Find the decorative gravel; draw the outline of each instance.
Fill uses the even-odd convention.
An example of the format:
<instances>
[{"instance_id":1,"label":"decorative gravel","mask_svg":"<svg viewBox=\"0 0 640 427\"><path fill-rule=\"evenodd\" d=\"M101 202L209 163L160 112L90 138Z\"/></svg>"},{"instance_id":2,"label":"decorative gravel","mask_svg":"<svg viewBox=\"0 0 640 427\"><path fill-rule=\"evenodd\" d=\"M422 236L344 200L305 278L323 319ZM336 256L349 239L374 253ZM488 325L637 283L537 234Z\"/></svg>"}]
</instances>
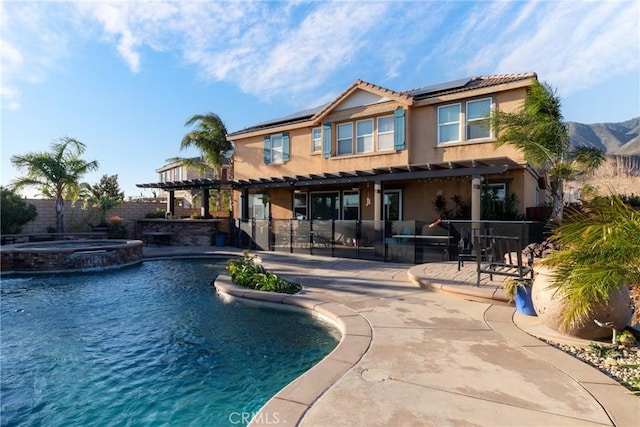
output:
<instances>
[{"instance_id":1,"label":"decorative gravel","mask_svg":"<svg viewBox=\"0 0 640 427\"><path fill-rule=\"evenodd\" d=\"M615 348L610 344L603 344L593 345L588 348L583 348L546 341L551 345L593 366L610 377L629 389L632 393L640 396L640 349L637 345L629 346L624 346L620 345Z\"/></svg>"}]
</instances>

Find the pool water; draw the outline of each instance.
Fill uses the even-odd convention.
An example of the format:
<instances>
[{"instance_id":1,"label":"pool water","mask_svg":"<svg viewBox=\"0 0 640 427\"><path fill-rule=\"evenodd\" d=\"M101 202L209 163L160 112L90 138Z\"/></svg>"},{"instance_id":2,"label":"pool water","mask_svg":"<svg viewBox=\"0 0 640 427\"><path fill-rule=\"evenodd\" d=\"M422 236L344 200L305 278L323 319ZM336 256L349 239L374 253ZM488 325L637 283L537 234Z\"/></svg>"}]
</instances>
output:
<instances>
[{"instance_id":1,"label":"pool water","mask_svg":"<svg viewBox=\"0 0 640 427\"><path fill-rule=\"evenodd\" d=\"M192 426L241 425L280 389L319 361L337 345L339 335L336 329L306 314L222 301L211 284L212 280L224 267L224 261L194 259L149 261L136 266L102 272L3 278L0 287L1 324L0 328L1 426L90 426L156 426L161 425Z\"/></svg>"}]
</instances>

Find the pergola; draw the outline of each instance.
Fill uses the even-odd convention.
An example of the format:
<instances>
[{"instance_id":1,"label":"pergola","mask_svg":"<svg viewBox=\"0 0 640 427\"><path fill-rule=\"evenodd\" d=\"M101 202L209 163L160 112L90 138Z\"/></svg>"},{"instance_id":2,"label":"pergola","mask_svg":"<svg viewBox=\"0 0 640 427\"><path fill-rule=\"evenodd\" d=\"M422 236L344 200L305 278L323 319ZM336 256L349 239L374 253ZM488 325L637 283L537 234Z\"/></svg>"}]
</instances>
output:
<instances>
[{"instance_id":1,"label":"pergola","mask_svg":"<svg viewBox=\"0 0 640 427\"><path fill-rule=\"evenodd\" d=\"M470 176L472 185L471 197L472 220L476 221L480 220L481 180L482 175L500 174L510 169L522 169L526 167L506 157L488 159L400 166L343 172L299 175L231 181L225 181L210 179L196 179L180 181L137 184L139 188L161 189L168 192L167 209L169 213L173 207L175 200L174 192L178 190L198 190L202 192L202 215L206 217L209 213L209 193L211 189L231 188L241 190L243 199L247 201L250 190L275 188L296 190L302 188L331 185L367 183L374 183L374 220L381 220L382 210L382 191L384 183L396 181L437 179ZM248 218L248 210L247 203L242 203L243 211L240 216L244 219Z\"/></svg>"}]
</instances>

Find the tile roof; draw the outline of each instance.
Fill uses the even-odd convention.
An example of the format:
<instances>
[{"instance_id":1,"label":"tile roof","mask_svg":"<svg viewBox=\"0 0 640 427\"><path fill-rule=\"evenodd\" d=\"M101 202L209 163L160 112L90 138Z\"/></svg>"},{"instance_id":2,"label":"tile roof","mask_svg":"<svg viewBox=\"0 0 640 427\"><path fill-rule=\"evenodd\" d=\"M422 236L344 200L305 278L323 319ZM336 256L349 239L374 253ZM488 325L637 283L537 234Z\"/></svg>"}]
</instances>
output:
<instances>
[{"instance_id":1,"label":"tile roof","mask_svg":"<svg viewBox=\"0 0 640 427\"><path fill-rule=\"evenodd\" d=\"M300 111L287 116L261 123L229 134L230 137L280 125L286 125L319 120L329 112L332 108L340 103L358 89L371 91L389 97L405 104L410 105L415 101L426 99L433 97L462 92L509 83L537 78L537 73L520 73L516 74L508 74L472 77L432 85L400 92L392 90L360 80L356 81L332 101L321 106Z\"/></svg>"},{"instance_id":2,"label":"tile roof","mask_svg":"<svg viewBox=\"0 0 640 427\"><path fill-rule=\"evenodd\" d=\"M415 100L420 100L436 96L466 91L509 83L537 78L536 73L521 73L517 74L509 74L473 77L469 78L412 90L407 93Z\"/></svg>"}]
</instances>

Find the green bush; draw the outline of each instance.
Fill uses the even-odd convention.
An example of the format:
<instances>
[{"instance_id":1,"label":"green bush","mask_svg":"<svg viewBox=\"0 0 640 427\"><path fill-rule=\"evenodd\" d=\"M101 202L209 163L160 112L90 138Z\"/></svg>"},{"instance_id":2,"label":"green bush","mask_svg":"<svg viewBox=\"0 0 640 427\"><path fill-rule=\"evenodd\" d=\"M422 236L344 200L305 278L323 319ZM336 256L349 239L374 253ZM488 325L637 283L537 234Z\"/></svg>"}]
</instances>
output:
<instances>
[{"instance_id":1,"label":"green bush","mask_svg":"<svg viewBox=\"0 0 640 427\"><path fill-rule=\"evenodd\" d=\"M155 212L147 213L145 216L145 218L150 218L148 219L156 218L160 218L164 219L166 215L166 211L165 209L157 208Z\"/></svg>"},{"instance_id":2,"label":"green bush","mask_svg":"<svg viewBox=\"0 0 640 427\"><path fill-rule=\"evenodd\" d=\"M290 282L265 269L262 265L256 262L256 256L250 255L248 251L245 251L243 256L230 260L226 266L232 281L239 286L263 291L293 294L301 290L302 286L298 283Z\"/></svg>"},{"instance_id":3,"label":"green bush","mask_svg":"<svg viewBox=\"0 0 640 427\"><path fill-rule=\"evenodd\" d=\"M0 186L0 202L1 234L16 234L21 232L23 226L37 217L37 211L35 206L24 201L19 195L12 191Z\"/></svg>"}]
</instances>

